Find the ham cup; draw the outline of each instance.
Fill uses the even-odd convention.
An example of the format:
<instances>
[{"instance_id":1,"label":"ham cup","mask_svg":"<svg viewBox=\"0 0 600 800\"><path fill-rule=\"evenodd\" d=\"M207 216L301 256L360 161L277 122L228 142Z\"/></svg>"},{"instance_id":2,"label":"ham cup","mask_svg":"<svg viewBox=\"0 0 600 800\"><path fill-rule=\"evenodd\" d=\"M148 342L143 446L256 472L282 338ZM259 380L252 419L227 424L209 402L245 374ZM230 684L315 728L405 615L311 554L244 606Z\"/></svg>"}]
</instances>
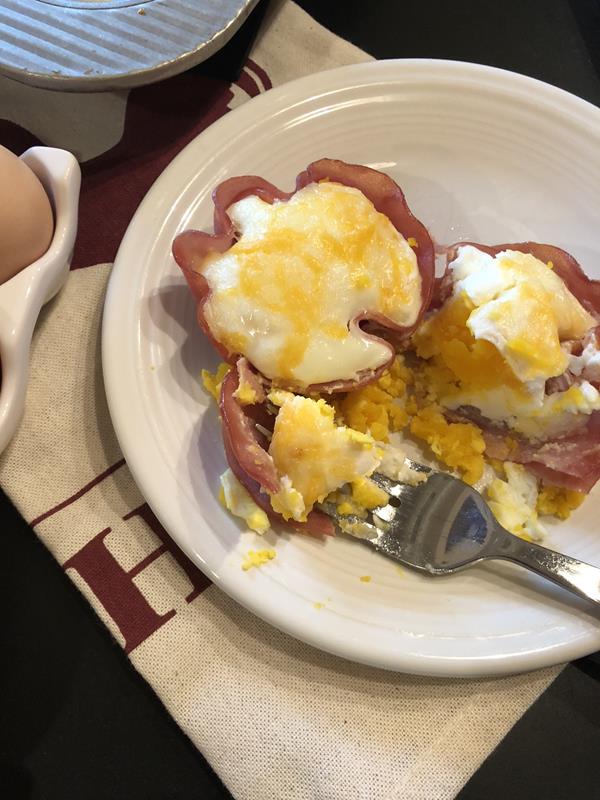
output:
<instances>
[{"instance_id":1,"label":"ham cup","mask_svg":"<svg viewBox=\"0 0 600 800\"><path fill-rule=\"evenodd\" d=\"M392 179L374 169L325 158L310 164L297 178L295 191L287 193L256 176L234 177L222 183L214 191L214 234L188 229L176 237L172 251L197 301L198 323L225 361L234 365L241 356L273 386L305 394L344 392L376 380L391 362L397 347L414 331L430 301L434 283L434 248L426 227L411 213L401 190Z\"/></svg>"},{"instance_id":2,"label":"ham cup","mask_svg":"<svg viewBox=\"0 0 600 800\"><path fill-rule=\"evenodd\" d=\"M572 255L555 246L531 242L490 246L462 241L448 248L446 273L435 281L429 313L414 338L417 355L428 360L434 370L440 369L439 400L449 419L474 422L484 431L487 457L521 464L547 484L588 493L600 477L600 352L598 340L600 317L600 282L588 278Z\"/></svg>"}]
</instances>

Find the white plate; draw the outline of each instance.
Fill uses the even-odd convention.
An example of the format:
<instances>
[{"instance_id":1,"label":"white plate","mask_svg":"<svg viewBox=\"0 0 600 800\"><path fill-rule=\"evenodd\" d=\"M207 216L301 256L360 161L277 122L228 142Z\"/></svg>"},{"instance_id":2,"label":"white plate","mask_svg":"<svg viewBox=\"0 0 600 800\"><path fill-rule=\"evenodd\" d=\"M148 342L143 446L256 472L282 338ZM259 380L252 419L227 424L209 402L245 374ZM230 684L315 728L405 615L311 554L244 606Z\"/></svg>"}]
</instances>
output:
<instances>
[{"instance_id":1,"label":"white plate","mask_svg":"<svg viewBox=\"0 0 600 800\"><path fill-rule=\"evenodd\" d=\"M179 546L216 584L257 615L285 631L320 648L360 662L415 673L462 676L501 674L562 662L592 652L600 646L600 625L582 603L519 568L503 565L476 567L461 575L432 579L403 570L356 542L342 537L322 542L297 535L267 536L278 557L263 568L244 572L239 568L243 552L262 543L256 535L245 533L218 503L218 475L226 468L217 416L199 382L200 369L218 362L196 325L194 304L169 252L175 233L191 226L211 230L211 188L230 175L259 174L285 189L310 161L326 156L367 164L387 172L404 187L410 206L441 244L467 238L485 242L536 240L558 244L577 256L588 273L600 278L600 110L556 88L505 71L454 62L411 60L360 64L301 79L255 99L218 121L191 143L164 172L143 201L120 247L108 290L103 325L103 367L112 417L125 457L144 496ZM568 553L600 565L597 493L568 522L553 528L550 543Z\"/></svg>"}]
</instances>

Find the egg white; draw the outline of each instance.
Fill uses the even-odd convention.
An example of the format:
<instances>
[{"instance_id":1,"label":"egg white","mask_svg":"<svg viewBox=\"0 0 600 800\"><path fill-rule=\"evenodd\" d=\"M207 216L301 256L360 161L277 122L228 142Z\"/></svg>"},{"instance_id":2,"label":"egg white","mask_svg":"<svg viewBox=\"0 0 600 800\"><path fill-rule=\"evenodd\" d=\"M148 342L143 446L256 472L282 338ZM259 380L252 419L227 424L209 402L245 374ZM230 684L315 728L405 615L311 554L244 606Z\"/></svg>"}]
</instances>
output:
<instances>
[{"instance_id":1,"label":"egg white","mask_svg":"<svg viewBox=\"0 0 600 800\"><path fill-rule=\"evenodd\" d=\"M255 502L244 487L229 468L220 476L223 504L235 516L239 517L245 521L249 529L262 535L270 528L270 522L267 515Z\"/></svg>"},{"instance_id":2,"label":"egg white","mask_svg":"<svg viewBox=\"0 0 600 800\"><path fill-rule=\"evenodd\" d=\"M569 369L574 375L579 376L583 374L589 381L600 382L600 353L595 342L590 342L584 349L579 356L570 355L569 360Z\"/></svg>"}]
</instances>

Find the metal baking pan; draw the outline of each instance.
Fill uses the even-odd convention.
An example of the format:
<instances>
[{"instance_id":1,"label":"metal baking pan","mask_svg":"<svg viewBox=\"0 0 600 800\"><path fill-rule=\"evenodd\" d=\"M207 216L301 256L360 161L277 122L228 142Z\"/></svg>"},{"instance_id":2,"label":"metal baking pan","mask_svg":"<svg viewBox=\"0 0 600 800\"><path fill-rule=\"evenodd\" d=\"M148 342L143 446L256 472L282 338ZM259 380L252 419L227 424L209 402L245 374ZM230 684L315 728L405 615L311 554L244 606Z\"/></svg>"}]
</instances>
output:
<instances>
[{"instance_id":1,"label":"metal baking pan","mask_svg":"<svg viewBox=\"0 0 600 800\"><path fill-rule=\"evenodd\" d=\"M258 0L0 0L0 72L18 81L49 89L68 91L100 91L137 86L167 78L195 66L224 46L250 14Z\"/></svg>"}]
</instances>

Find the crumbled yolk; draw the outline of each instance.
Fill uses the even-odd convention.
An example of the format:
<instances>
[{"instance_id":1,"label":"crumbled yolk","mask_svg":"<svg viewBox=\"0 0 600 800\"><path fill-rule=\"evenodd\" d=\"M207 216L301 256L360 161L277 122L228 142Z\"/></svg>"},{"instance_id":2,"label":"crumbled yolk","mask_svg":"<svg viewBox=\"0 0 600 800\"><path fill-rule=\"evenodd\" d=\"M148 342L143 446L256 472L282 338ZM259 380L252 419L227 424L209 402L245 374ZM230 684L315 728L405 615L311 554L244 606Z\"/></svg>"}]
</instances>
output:
<instances>
[{"instance_id":1,"label":"crumbled yolk","mask_svg":"<svg viewBox=\"0 0 600 800\"><path fill-rule=\"evenodd\" d=\"M259 567L276 557L276 551L272 549L263 549L258 551L250 550L248 551L241 565L242 570L247 571L253 567Z\"/></svg>"},{"instance_id":2,"label":"crumbled yolk","mask_svg":"<svg viewBox=\"0 0 600 800\"><path fill-rule=\"evenodd\" d=\"M248 383L240 379L238 387L234 393L234 395L238 400L241 405L251 405L257 403L257 394L254 388Z\"/></svg>"},{"instance_id":3,"label":"crumbled yolk","mask_svg":"<svg viewBox=\"0 0 600 800\"><path fill-rule=\"evenodd\" d=\"M477 482L483 475L485 442L478 427L470 423L448 423L435 401L440 387L447 385L446 370L427 364L416 370L410 370L402 356L397 356L390 369L383 374L377 382L349 393L338 406L341 417L351 427L371 434L374 439L385 442L389 441L389 434L403 429L408 426L411 433L418 438L426 441L439 460L462 473L465 481L472 484ZM413 386L418 397L406 395L408 386Z\"/></svg>"},{"instance_id":4,"label":"crumbled yolk","mask_svg":"<svg viewBox=\"0 0 600 800\"><path fill-rule=\"evenodd\" d=\"M462 293L448 300L444 306L424 323L412 338L418 356L425 359L431 359L433 365L446 371L434 375L440 389L443 385L444 392L437 392L439 396L451 397L463 385L471 391L490 389L500 386L506 386L517 392L523 392L523 386L497 348L488 341L475 338L466 324L474 308L474 304ZM440 376L445 374L445 380L440 383Z\"/></svg>"},{"instance_id":5,"label":"crumbled yolk","mask_svg":"<svg viewBox=\"0 0 600 800\"><path fill-rule=\"evenodd\" d=\"M327 497L328 502L335 504L338 514L345 516L357 516L363 519L367 517L367 511L365 507L357 504L351 494L343 490L336 490ZM351 483L350 488L353 488Z\"/></svg>"},{"instance_id":6,"label":"crumbled yolk","mask_svg":"<svg viewBox=\"0 0 600 800\"><path fill-rule=\"evenodd\" d=\"M413 435L427 442L438 459L447 465L463 473L463 479L470 484L474 484L481 478L484 468L484 459L485 443L480 430L474 425L470 423L449 423L442 414L439 406L431 405L420 409L411 421L410 430Z\"/></svg>"},{"instance_id":7,"label":"crumbled yolk","mask_svg":"<svg viewBox=\"0 0 600 800\"><path fill-rule=\"evenodd\" d=\"M382 442L389 442L389 433L402 430L408 423L409 418L404 405L397 400L405 396L407 386L412 380L412 375L405 365L402 356L398 356L392 364L391 368L382 375L377 382L348 393L338 407L340 414L348 426L364 433L369 433L375 439Z\"/></svg>"},{"instance_id":8,"label":"crumbled yolk","mask_svg":"<svg viewBox=\"0 0 600 800\"><path fill-rule=\"evenodd\" d=\"M554 486L548 485L542 487L538 495L537 506L537 512L541 515L553 515L565 521L570 515L571 511L580 506L586 496L585 493Z\"/></svg>"},{"instance_id":9,"label":"crumbled yolk","mask_svg":"<svg viewBox=\"0 0 600 800\"><path fill-rule=\"evenodd\" d=\"M337 504L336 509L339 514L345 516L357 516L362 518L366 518L366 509L355 504L351 498L343 500Z\"/></svg>"},{"instance_id":10,"label":"crumbled yolk","mask_svg":"<svg viewBox=\"0 0 600 800\"><path fill-rule=\"evenodd\" d=\"M389 497L387 493L368 478L363 477L352 482L352 498L357 505L367 509L372 509L387 504Z\"/></svg>"},{"instance_id":11,"label":"crumbled yolk","mask_svg":"<svg viewBox=\"0 0 600 800\"><path fill-rule=\"evenodd\" d=\"M371 582L372 578L370 575L362 575L364 576L360 576L360 581L364 583L368 583Z\"/></svg>"},{"instance_id":12,"label":"crumbled yolk","mask_svg":"<svg viewBox=\"0 0 600 800\"><path fill-rule=\"evenodd\" d=\"M274 511L282 515L286 520L290 518L300 520L305 520L307 513L305 499L297 489L293 487L289 476L285 475L281 480L280 488L278 492L271 495L271 505Z\"/></svg>"},{"instance_id":13,"label":"crumbled yolk","mask_svg":"<svg viewBox=\"0 0 600 800\"><path fill-rule=\"evenodd\" d=\"M218 367L215 373L212 373L204 368L201 373L202 381L205 388L213 397L218 403L220 398L221 388L223 380L230 370L231 368L229 364L222 362Z\"/></svg>"},{"instance_id":14,"label":"crumbled yolk","mask_svg":"<svg viewBox=\"0 0 600 800\"><path fill-rule=\"evenodd\" d=\"M447 422L438 401L456 386L456 375L463 368L447 354L456 355L462 346L467 346L464 326L457 323L459 333L449 349L438 343L432 360L409 367L402 355L398 355L389 369L374 383L330 400L330 405L319 399L316 404L320 412L333 423L335 405L335 423L342 423L355 430L347 432L350 438L367 434L364 441L356 441L360 446L373 445L374 441L387 442L391 433L406 429L415 437L426 442L438 460L459 473L467 483L474 485L483 476L485 444L480 428L470 422ZM334 492L329 497L341 515L365 518L368 510L386 504L389 496L367 477L357 477L350 482L351 493ZM528 513L555 516L564 521L586 498L584 493L548 485L542 488ZM490 507L506 527L524 538L531 538L522 521L504 513L514 509L505 496L505 481L496 479L488 488ZM231 367L223 362L214 374L203 369L202 378L205 387L218 402L222 382ZM275 556L275 551L250 551L242 566L246 570L264 563ZM272 391L270 401L282 407L291 396L288 392ZM503 461L487 459L500 479L505 477L505 465ZM419 355L431 353L432 340L421 339ZM506 436L506 457L510 458L510 451L517 443ZM241 387L240 402L255 402L245 392L246 387ZM462 311L457 303L453 311L459 321L465 310L464 302ZM450 343L453 330L445 326L446 341ZM486 349L486 342L474 342ZM368 582L370 576L362 576L361 581ZM480 385L489 379L482 375Z\"/></svg>"}]
</instances>

